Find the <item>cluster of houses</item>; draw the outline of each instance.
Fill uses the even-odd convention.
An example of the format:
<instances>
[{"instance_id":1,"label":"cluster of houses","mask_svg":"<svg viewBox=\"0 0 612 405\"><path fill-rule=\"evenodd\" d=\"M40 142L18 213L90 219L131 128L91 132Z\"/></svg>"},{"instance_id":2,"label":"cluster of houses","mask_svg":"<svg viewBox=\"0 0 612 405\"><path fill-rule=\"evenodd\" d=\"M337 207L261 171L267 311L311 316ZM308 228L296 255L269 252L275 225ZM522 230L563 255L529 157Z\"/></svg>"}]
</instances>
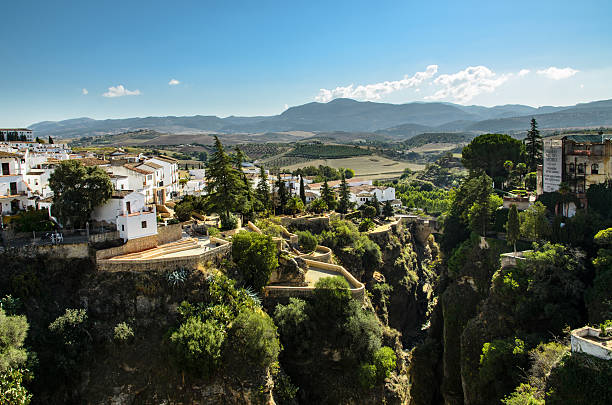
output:
<instances>
[{"instance_id":1,"label":"cluster of houses","mask_svg":"<svg viewBox=\"0 0 612 405\"><path fill-rule=\"evenodd\" d=\"M204 195L206 187L205 169L190 169L187 177L180 178L177 160L164 156L148 156L141 153L133 154L119 148L110 153L75 152L65 143L41 143L32 141L33 133L28 129L5 129L5 134L18 134L20 140L0 140L0 161L1 165L0 188L0 214L9 215L28 208L47 209L51 212L52 192L49 186L50 175L62 161L77 160L86 166L97 166L109 174L113 187L113 197L103 205L95 208L91 217L92 223L116 228L124 240L157 234L157 210L162 208L167 202L185 195ZM351 200L357 207L375 199L381 202L391 201L394 208L402 205L395 197L394 187L375 186L370 179L354 178L347 180ZM321 184L304 177L307 204L321 196ZM292 195L300 195L300 177L289 174L279 174ZM241 170L250 179L254 188L260 181L260 169L251 163L245 163ZM277 183L277 175L268 174L269 187L274 191ZM332 190L340 188L340 181L331 181L327 183Z\"/></svg>"}]
</instances>

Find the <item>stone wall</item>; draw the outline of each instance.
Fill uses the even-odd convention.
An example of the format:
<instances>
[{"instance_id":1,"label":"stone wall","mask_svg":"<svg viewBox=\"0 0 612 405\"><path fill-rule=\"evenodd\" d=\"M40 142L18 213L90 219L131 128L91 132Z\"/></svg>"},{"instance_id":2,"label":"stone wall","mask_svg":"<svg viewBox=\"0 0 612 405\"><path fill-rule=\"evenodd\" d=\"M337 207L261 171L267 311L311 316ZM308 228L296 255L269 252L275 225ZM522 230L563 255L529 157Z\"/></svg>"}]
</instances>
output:
<instances>
[{"instance_id":1,"label":"stone wall","mask_svg":"<svg viewBox=\"0 0 612 405\"><path fill-rule=\"evenodd\" d=\"M53 245L29 245L19 248L14 248L17 253L24 256L31 257L39 255L45 255L54 258L70 259L77 258L88 258L90 252L88 243L84 242L82 243L72 243Z\"/></svg>"},{"instance_id":2,"label":"stone wall","mask_svg":"<svg viewBox=\"0 0 612 405\"><path fill-rule=\"evenodd\" d=\"M120 231L110 231L112 232L107 232L96 234L90 234L89 237L89 242L92 243L101 243L109 241L112 241L120 239L119 232Z\"/></svg>"},{"instance_id":3,"label":"stone wall","mask_svg":"<svg viewBox=\"0 0 612 405\"><path fill-rule=\"evenodd\" d=\"M604 346L602 343L592 339L599 337L599 330L588 327L584 327L571 331L571 351L573 352L584 353L605 360L612 360L612 348Z\"/></svg>"},{"instance_id":4,"label":"stone wall","mask_svg":"<svg viewBox=\"0 0 612 405\"><path fill-rule=\"evenodd\" d=\"M96 251L96 261L102 260L121 255L138 252L159 246L158 245L157 235L151 235L146 237L128 240L124 245L119 246L107 249L100 250Z\"/></svg>"},{"instance_id":5,"label":"stone wall","mask_svg":"<svg viewBox=\"0 0 612 405\"><path fill-rule=\"evenodd\" d=\"M326 263L331 263L332 253L331 249L325 246L318 245L314 253L306 254L301 254L298 256L304 259L319 261Z\"/></svg>"},{"instance_id":6,"label":"stone wall","mask_svg":"<svg viewBox=\"0 0 612 405\"><path fill-rule=\"evenodd\" d=\"M330 227L330 216L304 216L302 217L281 217L281 224L286 227L294 227L299 230L311 230L315 233L319 233L323 230L328 230Z\"/></svg>"},{"instance_id":7,"label":"stone wall","mask_svg":"<svg viewBox=\"0 0 612 405\"><path fill-rule=\"evenodd\" d=\"M225 259L227 259L231 251L231 244L228 243L217 247L198 255L175 258L163 258L140 260L97 260L97 269L100 271L114 272L127 271L139 272L144 271L157 271L162 272L174 270L182 267L195 268L201 265L219 265Z\"/></svg>"},{"instance_id":8,"label":"stone wall","mask_svg":"<svg viewBox=\"0 0 612 405\"><path fill-rule=\"evenodd\" d=\"M182 235L182 224L171 224L173 225L159 226L158 227L157 240L159 245L165 244L171 242L181 239Z\"/></svg>"}]
</instances>

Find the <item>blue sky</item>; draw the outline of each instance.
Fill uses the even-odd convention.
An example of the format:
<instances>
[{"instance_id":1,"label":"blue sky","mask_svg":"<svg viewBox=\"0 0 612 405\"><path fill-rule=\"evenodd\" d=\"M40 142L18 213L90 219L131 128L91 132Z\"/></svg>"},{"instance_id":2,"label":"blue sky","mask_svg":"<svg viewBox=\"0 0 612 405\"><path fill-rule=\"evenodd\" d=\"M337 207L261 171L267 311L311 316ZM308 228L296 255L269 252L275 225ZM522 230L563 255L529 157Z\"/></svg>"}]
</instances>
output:
<instances>
[{"instance_id":1,"label":"blue sky","mask_svg":"<svg viewBox=\"0 0 612 405\"><path fill-rule=\"evenodd\" d=\"M606 1L395 1L280 1L192 1L3 1L0 3L0 50L0 127L24 126L41 120L56 120L87 116L96 119L141 116L178 115L276 115L288 107L317 100L327 101L340 96L383 102L442 101L486 105L517 103L533 105L569 105L579 102L612 98L612 46L609 26L612 4Z\"/></svg>"}]
</instances>

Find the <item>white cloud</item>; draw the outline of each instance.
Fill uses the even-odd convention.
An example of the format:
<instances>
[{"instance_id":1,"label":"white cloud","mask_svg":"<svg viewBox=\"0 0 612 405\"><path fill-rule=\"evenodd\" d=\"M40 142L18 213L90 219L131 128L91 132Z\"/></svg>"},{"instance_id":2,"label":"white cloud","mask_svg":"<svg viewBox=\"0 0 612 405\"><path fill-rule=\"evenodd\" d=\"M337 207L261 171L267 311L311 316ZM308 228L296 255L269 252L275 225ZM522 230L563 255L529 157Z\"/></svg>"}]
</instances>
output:
<instances>
[{"instance_id":1,"label":"white cloud","mask_svg":"<svg viewBox=\"0 0 612 405\"><path fill-rule=\"evenodd\" d=\"M138 89L133 91L131 91L127 89L122 85L118 85L114 87L113 86L109 87L107 92L102 94L105 97L111 98L118 97L134 95L140 95L141 93Z\"/></svg>"},{"instance_id":2,"label":"white cloud","mask_svg":"<svg viewBox=\"0 0 612 405\"><path fill-rule=\"evenodd\" d=\"M518 72L518 76L521 77L526 75L530 73L530 70L528 69L522 69Z\"/></svg>"},{"instance_id":3,"label":"white cloud","mask_svg":"<svg viewBox=\"0 0 612 405\"><path fill-rule=\"evenodd\" d=\"M86 95L88 94L88 90L86 88L82 88L82 95Z\"/></svg>"},{"instance_id":4,"label":"white cloud","mask_svg":"<svg viewBox=\"0 0 612 405\"><path fill-rule=\"evenodd\" d=\"M395 81L388 81L371 84L361 85L356 87L352 84L344 87L337 87L334 89L320 89L319 94L315 97L315 101L326 102L336 98L350 98L364 100L379 100L385 95L407 88L417 86L426 80L431 78L437 73L438 65L429 65L424 72L417 72L411 77L405 75L403 79Z\"/></svg>"},{"instance_id":5,"label":"white cloud","mask_svg":"<svg viewBox=\"0 0 612 405\"><path fill-rule=\"evenodd\" d=\"M490 93L507 81L513 74L502 74L498 75L485 66L471 66L466 69L453 74L447 74L441 75L434 80L433 83L443 87L432 95L424 98L429 100L452 99L460 103L464 103L469 101L476 96L482 93Z\"/></svg>"},{"instance_id":6,"label":"white cloud","mask_svg":"<svg viewBox=\"0 0 612 405\"><path fill-rule=\"evenodd\" d=\"M180 81L177 80L173 78L174 79L171 79L168 83L168 85L172 86L180 84Z\"/></svg>"},{"instance_id":7,"label":"white cloud","mask_svg":"<svg viewBox=\"0 0 612 405\"><path fill-rule=\"evenodd\" d=\"M580 71L570 68L571 67L561 68L553 67L549 67L549 68L537 71L538 74L550 79L555 80L559 80L568 78L573 76Z\"/></svg>"}]
</instances>

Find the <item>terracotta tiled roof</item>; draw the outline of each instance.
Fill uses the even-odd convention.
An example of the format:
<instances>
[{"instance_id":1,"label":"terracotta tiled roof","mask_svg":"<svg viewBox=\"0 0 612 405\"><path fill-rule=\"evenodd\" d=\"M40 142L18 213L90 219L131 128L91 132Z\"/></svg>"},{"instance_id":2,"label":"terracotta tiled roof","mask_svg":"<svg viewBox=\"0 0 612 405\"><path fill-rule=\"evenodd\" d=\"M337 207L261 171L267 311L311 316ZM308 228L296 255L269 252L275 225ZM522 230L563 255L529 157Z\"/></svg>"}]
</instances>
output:
<instances>
[{"instance_id":1,"label":"terracotta tiled roof","mask_svg":"<svg viewBox=\"0 0 612 405\"><path fill-rule=\"evenodd\" d=\"M151 167L155 169L163 168L163 166L149 161L146 161L142 164Z\"/></svg>"},{"instance_id":2,"label":"terracotta tiled roof","mask_svg":"<svg viewBox=\"0 0 612 405\"><path fill-rule=\"evenodd\" d=\"M124 164L123 166L130 170L134 171L138 173L145 174L152 174L153 172L140 167L140 164L139 166L130 164Z\"/></svg>"},{"instance_id":3,"label":"terracotta tiled roof","mask_svg":"<svg viewBox=\"0 0 612 405\"><path fill-rule=\"evenodd\" d=\"M108 165L111 163L108 161L90 157L82 157L84 158L76 159L69 159L74 161L79 162L85 166L93 166Z\"/></svg>"},{"instance_id":4,"label":"terracotta tiled roof","mask_svg":"<svg viewBox=\"0 0 612 405\"><path fill-rule=\"evenodd\" d=\"M170 157L164 156L156 156L151 159L157 159L171 163L176 163L179 161L175 159Z\"/></svg>"}]
</instances>

